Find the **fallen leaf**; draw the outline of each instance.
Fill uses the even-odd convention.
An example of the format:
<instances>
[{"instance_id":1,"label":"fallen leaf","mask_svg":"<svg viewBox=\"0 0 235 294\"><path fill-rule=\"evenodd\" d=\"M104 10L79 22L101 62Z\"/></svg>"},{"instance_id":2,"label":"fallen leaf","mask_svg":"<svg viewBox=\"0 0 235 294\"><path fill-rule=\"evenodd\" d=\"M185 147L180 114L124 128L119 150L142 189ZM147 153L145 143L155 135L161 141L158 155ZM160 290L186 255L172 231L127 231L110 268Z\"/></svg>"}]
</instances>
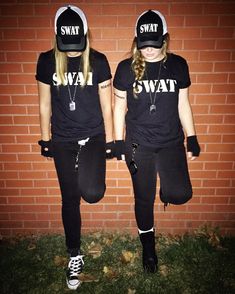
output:
<instances>
[{"instance_id":1,"label":"fallen leaf","mask_svg":"<svg viewBox=\"0 0 235 294\"><path fill-rule=\"evenodd\" d=\"M93 238L98 239L100 239L102 236L101 232L97 231L99 232L95 232L92 234Z\"/></svg>"},{"instance_id":2,"label":"fallen leaf","mask_svg":"<svg viewBox=\"0 0 235 294\"><path fill-rule=\"evenodd\" d=\"M56 266L60 266L62 267L66 266L68 261L66 257L60 256L58 256L58 255L54 257L54 263Z\"/></svg>"},{"instance_id":3,"label":"fallen leaf","mask_svg":"<svg viewBox=\"0 0 235 294\"><path fill-rule=\"evenodd\" d=\"M88 254L92 255L92 256L94 259L100 257L101 255L102 250L102 246L101 245L96 243L93 240L90 245L88 247Z\"/></svg>"},{"instance_id":4,"label":"fallen leaf","mask_svg":"<svg viewBox=\"0 0 235 294\"><path fill-rule=\"evenodd\" d=\"M118 273L114 271L111 267L104 266L103 271L105 276L110 279L115 279L118 275Z\"/></svg>"},{"instance_id":5,"label":"fallen leaf","mask_svg":"<svg viewBox=\"0 0 235 294\"><path fill-rule=\"evenodd\" d=\"M90 274L81 273L79 276L79 280L81 280L83 282L98 282L99 280L99 278L97 278Z\"/></svg>"},{"instance_id":6,"label":"fallen leaf","mask_svg":"<svg viewBox=\"0 0 235 294\"><path fill-rule=\"evenodd\" d=\"M123 263L133 263L136 257L136 254L130 251L123 250L122 253L121 259Z\"/></svg>"},{"instance_id":7,"label":"fallen leaf","mask_svg":"<svg viewBox=\"0 0 235 294\"><path fill-rule=\"evenodd\" d=\"M110 269L106 266L104 266L103 271L106 275L107 274L109 270Z\"/></svg>"},{"instance_id":8,"label":"fallen leaf","mask_svg":"<svg viewBox=\"0 0 235 294\"><path fill-rule=\"evenodd\" d=\"M217 234L213 232L214 233L210 233L209 236L209 240L208 238L209 245L210 243L213 247L220 248L222 247L220 243L220 239L218 235Z\"/></svg>"},{"instance_id":9,"label":"fallen leaf","mask_svg":"<svg viewBox=\"0 0 235 294\"><path fill-rule=\"evenodd\" d=\"M109 246L111 246L113 242L113 238L112 237L108 238L109 237L104 237L103 240L103 244Z\"/></svg>"},{"instance_id":10,"label":"fallen leaf","mask_svg":"<svg viewBox=\"0 0 235 294\"><path fill-rule=\"evenodd\" d=\"M165 265L161 265L159 268L159 272L162 276L166 277L168 274L168 267Z\"/></svg>"},{"instance_id":11,"label":"fallen leaf","mask_svg":"<svg viewBox=\"0 0 235 294\"><path fill-rule=\"evenodd\" d=\"M134 289L128 289L128 293L126 294L135 294L136 292L136 290Z\"/></svg>"},{"instance_id":12,"label":"fallen leaf","mask_svg":"<svg viewBox=\"0 0 235 294\"><path fill-rule=\"evenodd\" d=\"M28 251L36 249L36 243L30 243L27 248L27 250L30 250Z\"/></svg>"}]
</instances>

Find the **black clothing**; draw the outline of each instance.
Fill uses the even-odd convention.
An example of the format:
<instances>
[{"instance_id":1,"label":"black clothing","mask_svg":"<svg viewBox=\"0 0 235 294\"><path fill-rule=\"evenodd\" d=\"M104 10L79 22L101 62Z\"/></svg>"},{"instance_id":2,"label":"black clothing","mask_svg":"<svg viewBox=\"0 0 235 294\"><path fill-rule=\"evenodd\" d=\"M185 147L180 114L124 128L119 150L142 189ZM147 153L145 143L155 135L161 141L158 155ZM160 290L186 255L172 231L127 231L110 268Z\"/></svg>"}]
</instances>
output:
<instances>
[{"instance_id":1,"label":"black clothing","mask_svg":"<svg viewBox=\"0 0 235 294\"><path fill-rule=\"evenodd\" d=\"M173 54L168 54L166 61L152 62L146 62L145 74L140 81L135 81L135 75L132 69L132 58L127 59L120 62L117 68L114 79L114 87L119 90L127 92L127 99L126 129L125 148L125 159L131 175L133 185L135 200L135 216L139 230L147 231L154 226L154 205L156 190L157 173L160 178L160 199L165 203L182 204L188 201L192 196L192 189L188 171L187 162L184 145L184 135L178 112L179 89L191 86L187 62L180 56ZM152 105L156 112L151 114L150 110ZM133 90L137 85L137 92L135 97Z\"/></svg>"},{"instance_id":2,"label":"black clothing","mask_svg":"<svg viewBox=\"0 0 235 294\"><path fill-rule=\"evenodd\" d=\"M106 186L105 185L105 172L106 168L105 147L105 139L101 136L97 136L90 139L80 150L80 145L76 142L53 142L53 149L54 159L60 186L62 197L62 217L65 233L67 249L71 249L75 248L80 249L81 222L80 207L80 201L82 197L87 203L95 203L102 199L104 195ZM75 160L79 150L78 164L78 168L75 170Z\"/></svg>"},{"instance_id":3,"label":"black clothing","mask_svg":"<svg viewBox=\"0 0 235 294\"><path fill-rule=\"evenodd\" d=\"M114 79L114 87L123 91L127 91L127 104L128 110L126 116L126 128L127 136L131 138L134 142L147 146L162 147L168 147L177 145L184 142L184 136L178 113L178 99L179 89L188 87L191 84L189 75L188 66L184 58L174 54L168 54L166 62L146 62L146 68L144 77L138 83L138 92L135 98L133 94L133 88L135 85L135 78L134 73L131 68L132 59L126 59L119 63ZM151 104L150 95L154 96L156 91L156 113L151 116L149 112ZM158 82L158 76L160 63L162 63Z\"/></svg>"},{"instance_id":4,"label":"black clothing","mask_svg":"<svg viewBox=\"0 0 235 294\"><path fill-rule=\"evenodd\" d=\"M105 145L105 132L99 94L99 84L111 78L110 68L105 55L91 49L90 54L90 61L91 69L88 80L87 85L83 87L81 85L84 79L80 64L81 62L81 57L68 57L68 70L65 74L66 86L59 85L55 70L55 60L54 51L52 50L40 54L37 66L37 70L36 79L41 82L50 85L52 110L51 125L53 152L54 161L59 181L62 197L62 217L66 239L66 243L68 250L74 249L79 250L80 246L81 225L80 204L81 197L86 201L90 203L98 202L104 195L105 191L106 152Z\"/></svg>"},{"instance_id":5,"label":"black clothing","mask_svg":"<svg viewBox=\"0 0 235 294\"><path fill-rule=\"evenodd\" d=\"M65 73L67 83L65 86L61 85L59 86L55 71L55 59L53 50L51 50L40 54L38 61L36 79L39 81L51 86L52 116L51 121L52 131L52 137L53 141L71 141L83 139L104 133L104 126L98 91L98 84L111 78L111 74L109 65L105 55L94 50L91 50L90 57L90 61L92 70L89 74L88 84L83 89L80 85L84 79L80 64L81 62L81 57L68 57L68 72ZM69 90L73 99L73 97L76 90L75 100L76 108L73 112L69 109L71 101L70 102Z\"/></svg>"},{"instance_id":6,"label":"black clothing","mask_svg":"<svg viewBox=\"0 0 235 294\"><path fill-rule=\"evenodd\" d=\"M163 203L183 204L192 198L192 189L188 171L185 149L183 145L172 148L173 147L169 147L153 150L146 149L138 146L135 151L134 159L138 169L136 173L131 172L130 162L133 160L133 149L130 141L126 141L125 160L130 171L134 190L135 200L135 213L137 224L139 229L145 231L151 229L154 225L154 206L156 191L157 177L157 173L159 174L160 182L160 196Z\"/></svg>"}]
</instances>

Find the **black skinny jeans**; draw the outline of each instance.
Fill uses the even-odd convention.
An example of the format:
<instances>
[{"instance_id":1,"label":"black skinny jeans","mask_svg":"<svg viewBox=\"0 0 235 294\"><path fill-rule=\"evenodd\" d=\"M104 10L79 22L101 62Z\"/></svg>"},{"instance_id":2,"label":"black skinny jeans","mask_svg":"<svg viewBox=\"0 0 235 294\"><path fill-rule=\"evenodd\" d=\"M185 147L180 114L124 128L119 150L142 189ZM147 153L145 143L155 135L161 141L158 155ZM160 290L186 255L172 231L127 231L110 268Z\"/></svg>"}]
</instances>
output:
<instances>
[{"instance_id":1,"label":"black skinny jeans","mask_svg":"<svg viewBox=\"0 0 235 294\"><path fill-rule=\"evenodd\" d=\"M131 175L134 192L135 202L135 214L137 225L140 230L150 230L154 225L154 206L156 191L157 177L157 173L159 174L160 182L160 198L163 203L182 204L188 201L192 196L192 188L189 176L187 162L184 145L176 146L168 148L156 149L145 147L139 145L136 149L134 156L134 160L137 166L137 172ZM127 139L126 144L125 156L127 165L130 171L130 163L133 158L133 150L131 141Z\"/></svg>"},{"instance_id":2,"label":"black skinny jeans","mask_svg":"<svg viewBox=\"0 0 235 294\"><path fill-rule=\"evenodd\" d=\"M53 142L53 152L55 165L60 186L62 198L62 218L65 234L67 250L80 249L81 225L80 203L81 197L88 203L95 203L102 199L104 195L106 186L105 185L106 157L105 159L105 140L103 135L102 135L91 138L84 146L79 145L78 142ZM78 167L76 171L75 167L76 157L79 151L78 162Z\"/></svg>"}]
</instances>

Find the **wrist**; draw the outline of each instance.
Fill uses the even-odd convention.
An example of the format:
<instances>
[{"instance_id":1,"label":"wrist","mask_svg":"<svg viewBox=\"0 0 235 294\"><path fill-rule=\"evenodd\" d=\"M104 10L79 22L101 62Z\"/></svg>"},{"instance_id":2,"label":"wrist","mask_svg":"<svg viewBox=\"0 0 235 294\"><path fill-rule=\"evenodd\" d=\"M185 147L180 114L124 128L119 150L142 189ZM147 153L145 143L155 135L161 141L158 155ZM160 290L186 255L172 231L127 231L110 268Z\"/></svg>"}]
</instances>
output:
<instances>
[{"instance_id":1,"label":"wrist","mask_svg":"<svg viewBox=\"0 0 235 294\"><path fill-rule=\"evenodd\" d=\"M192 155L195 156L199 156L200 152L200 146L198 142L197 137L196 135L191 135L193 136L188 136L187 139L187 150L188 152L192 152Z\"/></svg>"},{"instance_id":2,"label":"wrist","mask_svg":"<svg viewBox=\"0 0 235 294\"><path fill-rule=\"evenodd\" d=\"M53 151L52 142L51 140L45 141L46 140L42 140L38 141L38 143L41 147L41 155L45 157L53 157Z\"/></svg>"},{"instance_id":3,"label":"wrist","mask_svg":"<svg viewBox=\"0 0 235 294\"><path fill-rule=\"evenodd\" d=\"M125 153L125 144L124 140L116 140L115 143L115 155L117 159L118 160L122 160L122 155L126 154Z\"/></svg>"},{"instance_id":4,"label":"wrist","mask_svg":"<svg viewBox=\"0 0 235 294\"><path fill-rule=\"evenodd\" d=\"M114 141L108 141L110 142L106 142L106 147L105 145L106 153L106 159L112 159L114 157L115 145Z\"/></svg>"}]
</instances>

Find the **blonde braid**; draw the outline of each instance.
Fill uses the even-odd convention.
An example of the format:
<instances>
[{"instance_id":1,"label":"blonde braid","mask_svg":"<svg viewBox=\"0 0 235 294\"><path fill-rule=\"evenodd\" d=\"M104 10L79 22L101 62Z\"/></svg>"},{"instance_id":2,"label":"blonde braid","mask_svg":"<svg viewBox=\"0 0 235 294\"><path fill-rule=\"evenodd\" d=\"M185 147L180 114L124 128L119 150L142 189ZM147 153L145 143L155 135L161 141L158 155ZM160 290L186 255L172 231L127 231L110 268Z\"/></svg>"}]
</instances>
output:
<instances>
[{"instance_id":1,"label":"blonde braid","mask_svg":"<svg viewBox=\"0 0 235 294\"><path fill-rule=\"evenodd\" d=\"M145 67L146 65L145 60L140 51L138 50L137 49L135 44L133 44L132 53L133 51L132 58L133 58L132 63L132 69L135 75L135 81L136 81L134 89L133 88L134 93L134 97L137 98L138 85L138 81L140 81L141 80L143 76L145 71Z\"/></svg>"}]
</instances>

